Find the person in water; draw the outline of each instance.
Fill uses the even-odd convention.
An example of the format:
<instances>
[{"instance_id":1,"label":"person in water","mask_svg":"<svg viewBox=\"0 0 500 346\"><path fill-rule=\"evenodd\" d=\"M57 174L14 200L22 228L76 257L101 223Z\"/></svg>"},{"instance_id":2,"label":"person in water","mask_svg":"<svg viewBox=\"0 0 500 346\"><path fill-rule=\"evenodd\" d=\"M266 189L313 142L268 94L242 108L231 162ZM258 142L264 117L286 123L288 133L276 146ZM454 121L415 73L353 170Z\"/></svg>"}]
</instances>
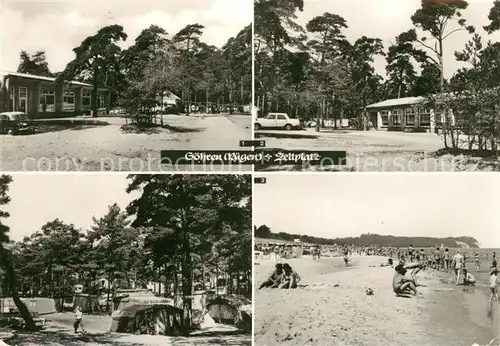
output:
<instances>
[{"instance_id":1,"label":"person in water","mask_svg":"<svg viewBox=\"0 0 500 346\"><path fill-rule=\"evenodd\" d=\"M283 264L283 274L279 288L288 289L293 289L297 288L298 283L301 279L299 275L292 268L288 263L284 263L286 264Z\"/></svg>"},{"instance_id":2,"label":"person in water","mask_svg":"<svg viewBox=\"0 0 500 346\"><path fill-rule=\"evenodd\" d=\"M275 288L279 286L280 285L283 274L283 265L282 263L278 263L275 265L275 269L271 274L266 281L265 281L260 285L259 290L263 288Z\"/></svg>"},{"instance_id":3,"label":"person in water","mask_svg":"<svg viewBox=\"0 0 500 346\"><path fill-rule=\"evenodd\" d=\"M418 294L416 286L413 279L405 277L407 271L401 263L395 267L395 274L393 280L393 291L398 295L405 295L409 293L416 295Z\"/></svg>"}]
</instances>

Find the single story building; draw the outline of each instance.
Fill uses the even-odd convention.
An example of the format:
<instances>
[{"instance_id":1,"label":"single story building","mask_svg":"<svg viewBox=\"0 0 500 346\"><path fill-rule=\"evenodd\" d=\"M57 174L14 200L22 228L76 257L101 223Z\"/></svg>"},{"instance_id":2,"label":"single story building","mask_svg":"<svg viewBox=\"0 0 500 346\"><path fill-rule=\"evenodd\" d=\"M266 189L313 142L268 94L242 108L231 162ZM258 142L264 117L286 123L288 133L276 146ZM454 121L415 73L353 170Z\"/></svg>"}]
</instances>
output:
<instances>
[{"instance_id":1,"label":"single story building","mask_svg":"<svg viewBox=\"0 0 500 346\"><path fill-rule=\"evenodd\" d=\"M55 84L55 78L21 73L8 72L2 75L2 89L0 93L0 97L3 99L0 103L4 107L0 111L21 111L26 113L29 118L40 118L69 117L83 114L91 110L91 97L93 85L77 81L68 81L59 86ZM106 111L110 105L110 92L105 88L99 88L97 96L97 105L100 111Z\"/></svg>"},{"instance_id":2,"label":"single story building","mask_svg":"<svg viewBox=\"0 0 500 346\"><path fill-rule=\"evenodd\" d=\"M376 130L404 131L427 132L435 132L447 121L455 122L455 118L451 109L446 112L447 116L445 118L445 112L436 110L431 108L427 105L427 98L423 97L405 97L407 98L391 99L366 106L366 111L369 119Z\"/></svg>"}]
</instances>

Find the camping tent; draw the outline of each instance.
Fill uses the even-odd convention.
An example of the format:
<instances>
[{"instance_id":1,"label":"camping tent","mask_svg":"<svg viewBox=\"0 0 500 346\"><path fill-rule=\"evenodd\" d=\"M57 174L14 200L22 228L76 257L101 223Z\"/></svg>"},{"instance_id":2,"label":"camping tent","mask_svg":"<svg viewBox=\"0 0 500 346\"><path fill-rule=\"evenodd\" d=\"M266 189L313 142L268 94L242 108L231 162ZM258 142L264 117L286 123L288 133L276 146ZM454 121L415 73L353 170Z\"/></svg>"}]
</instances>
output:
<instances>
[{"instance_id":1,"label":"camping tent","mask_svg":"<svg viewBox=\"0 0 500 346\"><path fill-rule=\"evenodd\" d=\"M181 335L183 325L182 318L183 310L168 304L156 304L152 305L144 304L126 306L123 310L117 310L112 313L112 319L111 332L127 333L134 334L167 335L172 336Z\"/></svg>"},{"instance_id":2,"label":"camping tent","mask_svg":"<svg viewBox=\"0 0 500 346\"><path fill-rule=\"evenodd\" d=\"M208 311L210 315L216 322L220 322L230 324L237 324L238 320L238 308L241 306L250 304L249 300L241 296L229 296L223 297L217 296L216 298L208 302L207 307Z\"/></svg>"}]
</instances>

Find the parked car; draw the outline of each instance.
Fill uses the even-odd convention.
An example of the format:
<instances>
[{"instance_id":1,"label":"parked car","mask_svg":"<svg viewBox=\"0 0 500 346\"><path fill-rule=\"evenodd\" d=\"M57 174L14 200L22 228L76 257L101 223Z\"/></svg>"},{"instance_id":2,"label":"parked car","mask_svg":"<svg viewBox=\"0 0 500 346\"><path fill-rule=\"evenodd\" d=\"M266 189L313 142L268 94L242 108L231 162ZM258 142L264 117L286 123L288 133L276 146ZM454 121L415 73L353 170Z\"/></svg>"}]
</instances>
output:
<instances>
[{"instance_id":1,"label":"parked car","mask_svg":"<svg viewBox=\"0 0 500 346\"><path fill-rule=\"evenodd\" d=\"M28 118L26 114L22 112L6 112L0 113L0 133L14 135L21 134L34 133L34 128L29 126L27 122Z\"/></svg>"},{"instance_id":2,"label":"parked car","mask_svg":"<svg viewBox=\"0 0 500 346\"><path fill-rule=\"evenodd\" d=\"M254 129L257 130L264 128L270 128L290 130L301 127L299 119L293 119L289 117L286 113L269 113L266 117L262 118L257 118L254 123Z\"/></svg>"},{"instance_id":3,"label":"parked car","mask_svg":"<svg viewBox=\"0 0 500 346\"><path fill-rule=\"evenodd\" d=\"M13 316L9 318L8 322L10 327L17 329L24 329L26 325L26 323L23 317L22 317L17 309L14 309L12 312ZM37 312L30 312L34 323L37 328L43 328L46 324L46 319L44 318L40 318Z\"/></svg>"},{"instance_id":4,"label":"parked car","mask_svg":"<svg viewBox=\"0 0 500 346\"><path fill-rule=\"evenodd\" d=\"M115 107L117 108L110 109L109 114L112 115L122 115L126 113L126 110L124 108L120 107Z\"/></svg>"}]
</instances>

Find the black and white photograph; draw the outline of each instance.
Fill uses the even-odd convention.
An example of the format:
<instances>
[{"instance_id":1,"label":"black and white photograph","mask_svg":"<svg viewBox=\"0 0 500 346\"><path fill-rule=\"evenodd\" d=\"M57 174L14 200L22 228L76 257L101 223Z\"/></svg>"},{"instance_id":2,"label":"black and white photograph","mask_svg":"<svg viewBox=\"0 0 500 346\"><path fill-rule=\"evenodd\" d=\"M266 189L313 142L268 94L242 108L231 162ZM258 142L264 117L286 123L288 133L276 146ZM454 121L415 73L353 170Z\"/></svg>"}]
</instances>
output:
<instances>
[{"instance_id":1,"label":"black and white photograph","mask_svg":"<svg viewBox=\"0 0 500 346\"><path fill-rule=\"evenodd\" d=\"M21 346L87 346L252 345L252 235L251 231L252 199L251 175L196 175L86 174L16 174L0 176L0 345Z\"/></svg>"},{"instance_id":2,"label":"black and white photograph","mask_svg":"<svg viewBox=\"0 0 500 346\"><path fill-rule=\"evenodd\" d=\"M329 171L422 172L499 171L500 117L500 0L384 0L326 1L304 0L280 1L254 0L255 94L254 137L266 141L266 147L271 150L316 151L346 151L346 165L275 165L256 170Z\"/></svg>"},{"instance_id":3,"label":"black and white photograph","mask_svg":"<svg viewBox=\"0 0 500 346\"><path fill-rule=\"evenodd\" d=\"M253 9L251 0L153 1L119 1L95 0L73 1L14 1L4 0L0 12L0 141L2 158L0 165L1 171L171 171L200 170L199 167L177 167L177 162L161 161L161 150L239 150L239 140L252 139L252 31ZM236 165L232 167L214 167L216 171L250 171Z\"/></svg>"},{"instance_id":4,"label":"black and white photograph","mask_svg":"<svg viewBox=\"0 0 500 346\"><path fill-rule=\"evenodd\" d=\"M254 315L254 346L327 345L421 345L492 346L500 344L500 304L498 292L498 256L500 252L500 222L497 215L500 198L500 178L494 175L476 174L439 175L435 174L378 174L296 175L279 173L262 175L266 183L254 185L254 274L255 278Z\"/></svg>"}]
</instances>

